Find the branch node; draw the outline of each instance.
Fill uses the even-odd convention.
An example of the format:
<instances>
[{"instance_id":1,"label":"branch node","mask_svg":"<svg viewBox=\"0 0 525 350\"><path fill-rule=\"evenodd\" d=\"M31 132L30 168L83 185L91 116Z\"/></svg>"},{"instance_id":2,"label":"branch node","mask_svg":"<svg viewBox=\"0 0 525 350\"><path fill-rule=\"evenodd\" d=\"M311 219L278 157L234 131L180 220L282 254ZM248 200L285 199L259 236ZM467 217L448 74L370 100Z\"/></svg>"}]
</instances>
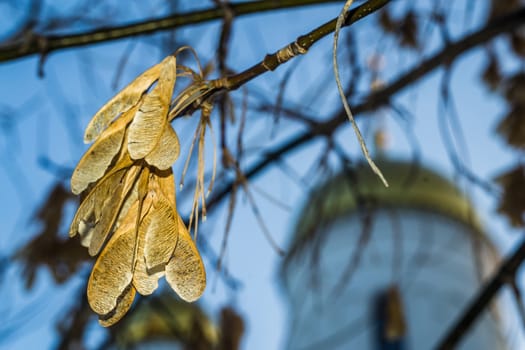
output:
<instances>
[{"instance_id":1,"label":"branch node","mask_svg":"<svg viewBox=\"0 0 525 350\"><path fill-rule=\"evenodd\" d=\"M276 54L277 62L280 64L284 63L296 56L304 54L308 51L306 49L300 45L296 41L279 50Z\"/></svg>"}]
</instances>

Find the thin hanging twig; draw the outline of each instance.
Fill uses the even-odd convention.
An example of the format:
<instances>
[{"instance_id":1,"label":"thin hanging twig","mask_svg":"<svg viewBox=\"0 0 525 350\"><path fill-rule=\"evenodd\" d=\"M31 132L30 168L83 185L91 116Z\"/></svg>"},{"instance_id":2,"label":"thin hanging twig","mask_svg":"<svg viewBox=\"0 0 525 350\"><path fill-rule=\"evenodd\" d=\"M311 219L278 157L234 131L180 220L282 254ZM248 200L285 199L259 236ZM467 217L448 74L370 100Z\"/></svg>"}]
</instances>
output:
<instances>
[{"instance_id":1,"label":"thin hanging twig","mask_svg":"<svg viewBox=\"0 0 525 350\"><path fill-rule=\"evenodd\" d=\"M337 60L337 53L339 33L342 27L345 22L349 12L348 11L354 0L347 0L340 14L337 19L336 26L334 33L333 56L332 55L334 74L339 94L348 118L351 123L361 148L363 154L374 173L378 176L386 187L388 187L388 183L380 170L371 158L365 142L359 129L349 106L341 83Z\"/></svg>"}]
</instances>

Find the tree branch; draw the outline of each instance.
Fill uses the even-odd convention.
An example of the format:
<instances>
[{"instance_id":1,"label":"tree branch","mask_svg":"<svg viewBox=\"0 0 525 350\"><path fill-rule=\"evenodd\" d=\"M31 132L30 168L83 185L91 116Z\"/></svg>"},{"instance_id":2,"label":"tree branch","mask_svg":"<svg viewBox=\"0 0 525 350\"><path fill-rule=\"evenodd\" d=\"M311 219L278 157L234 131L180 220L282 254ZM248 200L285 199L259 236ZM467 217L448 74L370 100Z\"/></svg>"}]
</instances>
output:
<instances>
[{"instance_id":1,"label":"tree branch","mask_svg":"<svg viewBox=\"0 0 525 350\"><path fill-rule=\"evenodd\" d=\"M467 332L472 325L503 285L514 279L517 270L525 260L525 241L523 241L519 247L510 257L506 259L492 279L483 287L479 293L457 320L449 329L446 334L435 349L442 350L454 349L461 339Z\"/></svg>"},{"instance_id":2,"label":"tree branch","mask_svg":"<svg viewBox=\"0 0 525 350\"><path fill-rule=\"evenodd\" d=\"M36 54L46 55L54 51L105 42L129 37L150 34L156 32L224 18L224 7L218 7L192 12L176 14L165 17L147 20L140 22L107 28L100 28L90 31L81 33L60 35L40 35L36 33L29 33L25 40L0 46L0 63ZM228 5L236 17L254 13L259 13L296 7L322 4L325 3L338 2L342 0L282 0L280 1L255 1Z\"/></svg>"},{"instance_id":3,"label":"tree branch","mask_svg":"<svg viewBox=\"0 0 525 350\"><path fill-rule=\"evenodd\" d=\"M264 59L260 62L240 73L235 75L209 82L214 86L216 90L209 91L211 95L221 89L234 90L262 74L276 69L283 64L294 58L307 52L313 45L326 36L334 32L336 27L337 17L318 27L306 34L299 37L293 42L289 44L272 54L266 55ZM370 0L365 3L349 11L343 26L348 26L373 13L381 8L392 0Z\"/></svg>"},{"instance_id":4,"label":"tree branch","mask_svg":"<svg viewBox=\"0 0 525 350\"><path fill-rule=\"evenodd\" d=\"M382 89L371 93L363 102L352 107L354 114L358 114L373 110L388 103L390 98L437 68L450 63L459 56L467 51L491 40L501 34L514 30L525 23L525 7L493 21L478 31L473 33L454 43L450 43L440 52L429 58L413 69L402 75L393 82ZM283 155L304 145L314 140L316 137L330 135L342 125L346 124L347 120L343 110L339 110L331 119L321 124L314 130L299 133L267 153L265 157L248 169L245 173L247 180L258 175L276 160L280 159ZM233 180L220 190L206 203L209 210L221 201L231 190L235 184Z\"/></svg>"}]
</instances>

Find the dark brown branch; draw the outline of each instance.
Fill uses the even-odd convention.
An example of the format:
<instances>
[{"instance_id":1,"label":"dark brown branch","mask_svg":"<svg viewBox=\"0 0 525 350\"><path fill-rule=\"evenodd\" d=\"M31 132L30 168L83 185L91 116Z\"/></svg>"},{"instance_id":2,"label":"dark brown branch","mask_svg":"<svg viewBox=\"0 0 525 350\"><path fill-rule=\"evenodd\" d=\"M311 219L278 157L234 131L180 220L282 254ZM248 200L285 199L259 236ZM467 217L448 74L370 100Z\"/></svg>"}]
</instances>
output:
<instances>
[{"instance_id":1,"label":"dark brown branch","mask_svg":"<svg viewBox=\"0 0 525 350\"><path fill-rule=\"evenodd\" d=\"M485 285L463 313L461 313L461 317L451 326L446 334L439 343L436 349L443 350L454 349L461 339L484 310L503 285L514 279L517 270L525 260L525 241L523 241L519 247L510 257L506 259L492 279Z\"/></svg>"},{"instance_id":2,"label":"dark brown branch","mask_svg":"<svg viewBox=\"0 0 525 350\"><path fill-rule=\"evenodd\" d=\"M299 37L294 41L272 54L267 54L264 59L251 67L237 74L213 80L207 82L207 91L200 99L200 101L189 106L175 117L193 113L197 109L201 108L201 103L212 97L220 92L236 90L237 89L251 80L263 74L276 69L280 66L292 59L306 53L314 44L326 36L334 32L336 27L337 18L325 23L306 34ZM369 1L349 11L343 26L348 26L373 13L381 8L392 0L369 0Z\"/></svg>"},{"instance_id":3,"label":"dark brown branch","mask_svg":"<svg viewBox=\"0 0 525 350\"><path fill-rule=\"evenodd\" d=\"M415 82L421 79L440 66L449 64L460 55L478 46L491 40L500 34L512 31L525 23L525 8L521 8L513 13L490 22L486 26L456 42L450 43L440 52L422 62L421 64L401 76L393 82L382 89L371 93L362 103L352 106L352 110L355 115L373 110L388 103L392 96L400 92ZM330 135L338 128L348 121L343 110L339 110L332 118L321 124L314 130L299 133L291 137L283 143L266 153L265 157L248 169L245 173L247 179L257 176L271 164L293 150L305 145L320 136ZM207 203L209 209L220 202L231 190L234 184L229 183L216 193Z\"/></svg>"},{"instance_id":4,"label":"dark brown branch","mask_svg":"<svg viewBox=\"0 0 525 350\"><path fill-rule=\"evenodd\" d=\"M326 36L333 33L336 27L337 17L325 23L306 34L299 37L293 42L289 44L272 54L268 54L263 60L250 68L236 75L216 80L215 84L219 89L234 90L251 80L266 72L274 70L291 59L298 56L306 53L313 45ZM387 4L391 0L370 0L365 3L349 11L344 26L348 26L373 13Z\"/></svg>"},{"instance_id":5,"label":"dark brown branch","mask_svg":"<svg viewBox=\"0 0 525 350\"><path fill-rule=\"evenodd\" d=\"M90 31L81 33L61 35L40 35L36 33L30 33L25 40L15 42L0 47L0 62L12 60L35 54L46 55L54 51L88 45L157 32L224 18L224 7L218 7L193 12L176 14L169 16L108 28L100 28ZM280 1L257 1L228 5L236 17L249 14L289 8L335 2L339 0L282 0Z\"/></svg>"}]
</instances>

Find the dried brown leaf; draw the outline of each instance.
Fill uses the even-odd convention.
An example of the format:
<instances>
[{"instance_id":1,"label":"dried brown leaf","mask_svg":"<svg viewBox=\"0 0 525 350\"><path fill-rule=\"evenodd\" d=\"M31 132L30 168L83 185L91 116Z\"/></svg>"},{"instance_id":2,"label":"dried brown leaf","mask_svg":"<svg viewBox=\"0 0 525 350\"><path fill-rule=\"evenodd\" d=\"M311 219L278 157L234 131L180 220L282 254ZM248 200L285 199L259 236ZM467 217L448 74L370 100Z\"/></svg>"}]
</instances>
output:
<instances>
[{"instance_id":1,"label":"dried brown leaf","mask_svg":"<svg viewBox=\"0 0 525 350\"><path fill-rule=\"evenodd\" d=\"M120 118L109 126L86 152L80 160L71 177L71 189L74 194L79 194L85 190L90 184L100 179L105 173L121 149L125 138L125 131L126 127L131 121L137 109L133 108Z\"/></svg>"},{"instance_id":2,"label":"dried brown leaf","mask_svg":"<svg viewBox=\"0 0 525 350\"><path fill-rule=\"evenodd\" d=\"M482 73L482 77L483 81L487 84L489 88L495 91L500 85L502 80L502 76L501 71L500 64L497 58L494 54L489 54L488 61Z\"/></svg>"},{"instance_id":3,"label":"dried brown leaf","mask_svg":"<svg viewBox=\"0 0 525 350\"><path fill-rule=\"evenodd\" d=\"M173 56L169 56L161 62L161 70L159 79L156 86L145 96L129 127L128 138L128 149L130 154L133 159L142 159L152 151L159 141L164 131L167 120L168 111L176 78L176 60Z\"/></svg>"},{"instance_id":4,"label":"dried brown leaf","mask_svg":"<svg viewBox=\"0 0 525 350\"><path fill-rule=\"evenodd\" d=\"M512 105L510 110L502 119L499 124L497 128L497 132L505 138L509 145L521 149L525 149L525 104Z\"/></svg>"},{"instance_id":5,"label":"dried brown leaf","mask_svg":"<svg viewBox=\"0 0 525 350\"><path fill-rule=\"evenodd\" d=\"M131 207L123 221L122 225L118 228L98 258L94 266L88 282L87 296L89 304L94 311L100 315L106 315L112 312L116 307L120 297L132 281L132 272L134 260L134 253L136 242L136 218L138 210L138 205Z\"/></svg>"},{"instance_id":6,"label":"dried brown leaf","mask_svg":"<svg viewBox=\"0 0 525 350\"><path fill-rule=\"evenodd\" d=\"M505 97L508 102L515 104L523 104L525 100L525 72L519 72L514 75L508 78L505 84L506 85L505 90Z\"/></svg>"},{"instance_id":7,"label":"dried brown leaf","mask_svg":"<svg viewBox=\"0 0 525 350\"><path fill-rule=\"evenodd\" d=\"M134 300L136 292L135 288L130 284L124 291L122 295L118 299L116 307L107 315L99 315L99 324L105 327L109 327L116 323L127 313L131 306Z\"/></svg>"},{"instance_id":8,"label":"dried brown leaf","mask_svg":"<svg viewBox=\"0 0 525 350\"><path fill-rule=\"evenodd\" d=\"M171 167L176 160L179 156L180 152L180 143L177 135L171 124L167 123L162 134L159 141L155 147L145 158L146 162L151 165L161 170L165 170Z\"/></svg>"},{"instance_id":9,"label":"dried brown leaf","mask_svg":"<svg viewBox=\"0 0 525 350\"><path fill-rule=\"evenodd\" d=\"M399 24L399 28L398 35L401 45L412 48L417 48L420 46L418 37L419 33L419 27L416 14L412 11L409 11L405 16L405 17L400 20Z\"/></svg>"},{"instance_id":10,"label":"dried brown leaf","mask_svg":"<svg viewBox=\"0 0 525 350\"><path fill-rule=\"evenodd\" d=\"M515 31L510 33L510 42L512 50L518 55L522 57L525 57L525 30L521 30Z\"/></svg>"},{"instance_id":11,"label":"dried brown leaf","mask_svg":"<svg viewBox=\"0 0 525 350\"><path fill-rule=\"evenodd\" d=\"M179 237L177 245L173 256L166 266L166 279L174 291L185 301L190 302L197 300L202 294L206 285L206 276L204 266L199 253L182 219L178 216Z\"/></svg>"},{"instance_id":12,"label":"dried brown leaf","mask_svg":"<svg viewBox=\"0 0 525 350\"><path fill-rule=\"evenodd\" d=\"M161 71L162 63L160 63L152 67L144 72L105 104L94 116L86 128L84 138L84 142L89 143L96 139L120 113L124 113L137 104L145 91L157 80Z\"/></svg>"},{"instance_id":13,"label":"dried brown leaf","mask_svg":"<svg viewBox=\"0 0 525 350\"><path fill-rule=\"evenodd\" d=\"M389 33L393 33L397 30L398 26L398 24L392 17L390 13L386 8L385 10L381 11L379 11L378 20L379 23L381 27L385 32Z\"/></svg>"},{"instance_id":14,"label":"dried brown leaf","mask_svg":"<svg viewBox=\"0 0 525 350\"><path fill-rule=\"evenodd\" d=\"M518 166L504 173L496 178L495 180L501 187L503 191L498 208L498 212L508 217L512 226L517 227L521 227L525 226L525 191L523 190L525 187L525 168L519 164Z\"/></svg>"}]
</instances>

